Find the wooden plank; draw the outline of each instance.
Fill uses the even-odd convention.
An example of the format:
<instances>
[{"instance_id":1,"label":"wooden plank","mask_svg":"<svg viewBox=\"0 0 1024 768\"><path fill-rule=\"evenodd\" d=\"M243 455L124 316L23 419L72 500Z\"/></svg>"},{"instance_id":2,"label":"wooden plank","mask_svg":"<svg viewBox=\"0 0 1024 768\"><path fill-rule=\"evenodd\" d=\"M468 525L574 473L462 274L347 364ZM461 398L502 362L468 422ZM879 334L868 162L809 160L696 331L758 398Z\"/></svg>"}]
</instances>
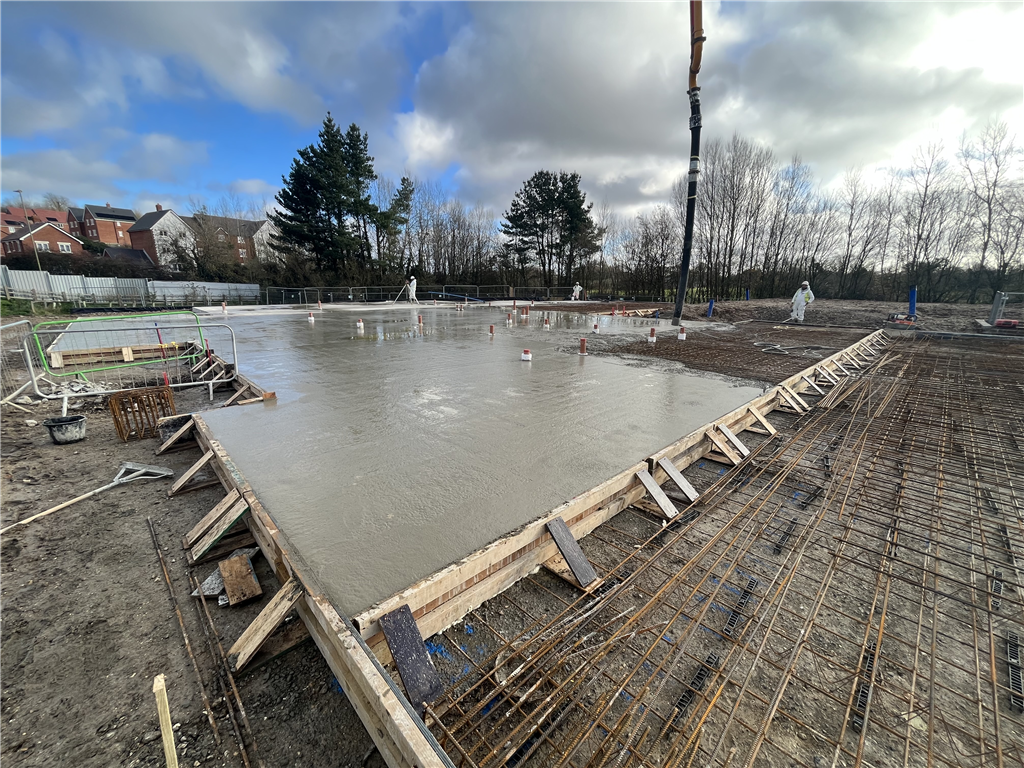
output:
<instances>
[{"instance_id":1,"label":"wooden plank","mask_svg":"<svg viewBox=\"0 0 1024 768\"><path fill-rule=\"evenodd\" d=\"M810 407L808 403L802 399L792 387L786 384L780 384L780 391L788 392L801 407L805 411L809 411Z\"/></svg>"},{"instance_id":2,"label":"wooden plank","mask_svg":"<svg viewBox=\"0 0 1024 768\"><path fill-rule=\"evenodd\" d=\"M838 380L823 366L819 366L815 368L815 372L825 379L829 384L834 386Z\"/></svg>"},{"instance_id":3,"label":"wooden plank","mask_svg":"<svg viewBox=\"0 0 1024 768\"><path fill-rule=\"evenodd\" d=\"M706 433L706 437L710 440L716 449L727 459L730 464L734 466L740 463L741 457L737 454L724 442L715 435L713 430L709 429Z\"/></svg>"},{"instance_id":4,"label":"wooden plank","mask_svg":"<svg viewBox=\"0 0 1024 768\"><path fill-rule=\"evenodd\" d=\"M569 583L573 587L590 591L590 588L585 589L578 581L572 571L568 563L560 553L542 563L542 567Z\"/></svg>"},{"instance_id":5,"label":"wooden plank","mask_svg":"<svg viewBox=\"0 0 1024 768\"><path fill-rule=\"evenodd\" d=\"M665 494L648 471L645 469L636 473L636 475L659 508L666 519L671 520L678 514L678 510L672 502Z\"/></svg>"},{"instance_id":6,"label":"wooden plank","mask_svg":"<svg viewBox=\"0 0 1024 768\"><path fill-rule=\"evenodd\" d=\"M232 488L223 499L186 534L183 540L184 549L191 549L198 539L226 512L235 504L240 495L236 489Z\"/></svg>"},{"instance_id":7,"label":"wooden plank","mask_svg":"<svg viewBox=\"0 0 1024 768\"><path fill-rule=\"evenodd\" d=\"M125 362L134 362L134 355L131 346L121 347L122 361Z\"/></svg>"},{"instance_id":8,"label":"wooden plank","mask_svg":"<svg viewBox=\"0 0 1024 768\"><path fill-rule=\"evenodd\" d=\"M738 451L743 458L749 457L750 451L728 427L723 424L719 424L718 428Z\"/></svg>"},{"instance_id":9,"label":"wooden plank","mask_svg":"<svg viewBox=\"0 0 1024 768\"><path fill-rule=\"evenodd\" d=\"M443 691L443 686L429 655L408 605L403 605L394 611L381 617L380 622L385 638L406 692L407 698L421 718L424 711L424 705L433 702Z\"/></svg>"},{"instance_id":10,"label":"wooden plank","mask_svg":"<svg viewBox=\"0 0 1024 768\"><path fill-rule=\"evenodd\" d=\"M203 536L191 550L192 560L199 561L213 545L218 542L248 509L248 503L244 500L239 500L226 512L218 520Z\"/></svg>"},{"instance_id":11,"label":"wooden plank","mask_svg":"<svg viewBox=\"0 0 1024 768\"><path fill-rule=\"evenodd\" d=\"M234 657L234 669L242 669L285 618L304 594L303 585L296 579L291 579L285 583L231 647L228 652L229 658Z\"/></svg>"},{"instance_id":12,"label":"wooden plank","mask_svg":"<svg viewBox=\"0 0 1024 768\"><path fill-rule=\"evenodd\" d=\"M50 365L51 369L59 369L63 367L63 356L61 352L55 351L50 352Z\"/></svg>"},{"instance_id":13,"label":"wooden plank","mask_svg":"<svg viewBox=\"0 0 1024 768\"><path fill-rule=\"evenodd\" d=\"M245 384L237 390L235 392L221 407L225 407L229 406L242 397L245 392L249 391L250 388L248 384Z\"/></svg>"},{"instance_id":14,"label":"wooden plank","mask_svg":"<svg viewBox=\"0 0 1024 768\"><path fill-rule=\"evenodd\" d=\"M771 435L777 434L777 430L767 421L757 408L751 406L749 410L759 424Z\"/></svg>"},{"instance_id":15,"label":"wooden plank","mask_svg":"<svg viewBox=\"0 0 1024 768\"><path fill-rule=\"evenodd\" d=\"M691 503L695 502L699 498L699 494L689 481L685 478L672 462L665 458L660 458L657 463L669 478Z\"/></svg>"},{"instance_id":16,"label":"wooden plank","mask_svg":"<svg viewBox=\"0 0 1024 768\"><path fill-rule=\"evenodd\" d=\"M165 675L160 673L154 678L153 691L156 700L162 743L166 765L170 768L178 768L178 763L168 701L167 697Z\"/></svg>"},{"instance_id":17,"label":"wooden plank","mask_svg":"<svg viewBox=\"0 0 1024 768\"><path fill-rule=\"evenodd\" d=\"M372 658L359 646L345 622L325 597L318 595L309 595L297 607L313 637L363 723L389 766L405 766L421 768L439 768L452 765L427 732L420 728L400 701L400 691L382 674Z\"/></svg>"},{"instance_id":18,"label":"wooden plank","mask_svg":"<svg viewBox=\"0 0 1024 768\"><path fill-rule=\"evenodd\" d=\"M207 451L195 464L183 473L167 492L169 497L180 491L185 485L189 481L213 458L213 451Z\"/></svg>"},{"instance_id":19,"label":"wooden plank","mask_svg":"<svg viewBox=\"0 0 1024 768\"><path fill-rule=\"evenodd\" d=\"M233 606L261 596L263 592L255 573L249 556L243 554L223 560L219 563L219 569L224 582L225 590L229 601L229 605Z\"/></svg>"},{"instance_id":20,"label":"wooden plank","mask_svg":"<svg viewBox=\"0 0 1024 768\"><path fill-rule=\"evenodd\" d=\"M825 393L818 385L814 383L814 381L806 376L802 376L802 380L804 381L813 389L820 395L824 395Z\"/></svg>"},{"instance_id":21,"label":"wooden plank","mask_svg":"<svg viewBox=\"0 0 1024 768\"><path fill-rule=\"evenodd\" d=\"M193 558L191 550L186 550L186 559L191 566L214 560L218 560L238 549L250 547L256 543L256 539L248 529L243 528L239 533L226 536L198 559Z\"/></svg>"},{"instance_id":22,"label":"wooden plank","mask_svg":"<svg viewBox=\"0 0 1024 768\"><path fill-rule=\"evenodd\" d=\"M561 517L547 523L546 527L553 538L561 554L570 567L578 582L584 587L597 579L597 575L589 561L570 531Z\"/></svg>"},{"instance_id":23,"label":"wooden plank","mask_svg":"<svg viewBox=\"0 0 1024 768\"><path fill-rule=\"evenodd\" d=\"M246 673L251 672L272 660L293 650L309 640L311 636L304 622L300 620L287 621L264 642L257 653L248 662L244 671Z\"/></svg>"},{"instance_id":24,"label":"wooden plank","mask_svg":"<svg viewBox=\"0 0 1024 768\"><path fill-rule=\"evenodd\" d=\"M190 419L180 428L156 450L156 455L160 455L169 449L183 437L194 429L194 420Z\"/></svg>"},{"instance_id":25,"label":"wooden plank","mask_svg":"<svg viewBox=\"0 0 1024 768\"><path fill-rule=\"evenodd\" d=\"M843 366L841 362L838 359L833 361L837 368L847 377L851 377L852 374Z\"/></svg>"},{"instance_id":26,"label":"wooden plank","mask_svg":"<svg viewBox=\"0 0 1024 768\"><path fill-rule=\"evenodd\" d=\"M805 409L801 408L800 406L789 392L784 388L779 387L779 393L790 407L799 414L804 412Z\"/></svg>"}]
</instances>

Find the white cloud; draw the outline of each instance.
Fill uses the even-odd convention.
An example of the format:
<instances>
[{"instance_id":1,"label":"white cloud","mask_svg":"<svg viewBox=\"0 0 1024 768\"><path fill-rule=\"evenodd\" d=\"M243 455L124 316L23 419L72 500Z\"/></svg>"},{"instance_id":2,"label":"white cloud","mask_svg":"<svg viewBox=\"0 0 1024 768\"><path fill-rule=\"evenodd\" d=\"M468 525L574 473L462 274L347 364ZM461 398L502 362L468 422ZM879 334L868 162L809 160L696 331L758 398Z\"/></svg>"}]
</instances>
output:
<instances>
[{"instance_id":1,"label":"white cloud","mask_svg":"<svg viewBox=\"0 0 1024 768\"><path fill-rule=\"evenodd\" d=\"M241 179L235 181L228 185L228 190L232 193L237 195L257 197L263 197L272 198L280 188L261 179Z\"/></svg>"},{"instance_id":2,"label":"white cloud","mask_svg":"<svg viewBox=\"0 0 1024 768\"><path fill-rule=\"evenodd\" d=\"M443 125L431 117L415 112L396 115L396 134L404 150L408 164L415 169L444 169L453 158L455 132L451 125Z\"/></svg>"},{"instance_id":3,"label":"white cloud","mask_svg":"<svg viewBox=\"0 0 1024 768\"><path fill-rule=\"evenodd\" d=\"M419 126L445 126L444 154L460 164L464 196L502 208L529 174L540 168L578 170L592 199L606 198L622 210L665 201L672 179L683 172L689 153L687 74L689 62L687 5L683 4L578 4L474 5L472 24L453 39L448 51L423 65L418 74L414 121L398 122L410 159L420 156L433 133ZM769 144L783 161L798 152L827 182L852 164L900 162L909 138L916 142L933 135L938 125L946 137L977 127L993 117L1007 119L1021 103L1022 70L1015 31L1002 31L993 38L973 33L956 38L961 54L944 58L938 54L954 41L948 38L966 22L988 30L997 18L1012 20L1006 27L1016 31L1024 15L1019 8L979 9L970 4L830 3L704 4L706 42L701 78L705 141L737 132ZM982 49L1005 42L999 54ZM941 42L930 43L933 30Z\"/></svg>"}]
</instances>

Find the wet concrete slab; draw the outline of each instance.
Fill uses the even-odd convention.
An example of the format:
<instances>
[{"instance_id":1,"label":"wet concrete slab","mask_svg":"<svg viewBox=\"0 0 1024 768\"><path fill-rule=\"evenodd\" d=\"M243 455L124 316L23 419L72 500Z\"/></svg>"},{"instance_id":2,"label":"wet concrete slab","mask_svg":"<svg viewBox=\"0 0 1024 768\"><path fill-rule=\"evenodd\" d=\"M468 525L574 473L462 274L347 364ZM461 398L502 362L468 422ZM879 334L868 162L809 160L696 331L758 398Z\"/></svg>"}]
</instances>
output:
<instances>
[{"instance_id":1,"label":"wet concrete slab","mask_svg":"<svg viewBox=\"0 0 1024 768\"><path fill-rule=\"evenodd\" d=\"M278 402L210 411L203 416L279 525L298 557L340 610L351 616L593 487L701 425L755 397L761 391L726 378L682 374L628 364L619 358L578 355L570 351L596 320L584 315L549 314L554 331L542 331L543 315L535 314L527 325L505 326L506 310L477 308L464 311L428 307L364 311L364 333L358 333L352 313L323 311L311 325L301 314L232 316L228 321L237 330L241 371L278 395ZM603 333L646 335L653 323L600 318ZM532 350L533 362L520 361L524 347ZM662 333L675 334L663 319Z\"/></svg>"}]
</instances>

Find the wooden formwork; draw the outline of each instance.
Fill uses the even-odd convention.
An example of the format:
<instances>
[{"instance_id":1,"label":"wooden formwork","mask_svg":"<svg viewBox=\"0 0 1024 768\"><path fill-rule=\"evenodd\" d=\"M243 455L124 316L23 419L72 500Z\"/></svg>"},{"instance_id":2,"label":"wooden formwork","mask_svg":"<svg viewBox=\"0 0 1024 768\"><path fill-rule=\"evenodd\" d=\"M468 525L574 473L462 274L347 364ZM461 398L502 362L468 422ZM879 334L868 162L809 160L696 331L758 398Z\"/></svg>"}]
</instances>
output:
<instances>
[{"instance_id":1,"label":"wooden formwork","mask_svg":"<svg viewBox=\"0 0 1024 768\"><path fill-rule=\"evenodd\" d=\"M225 510L237 508L240 499L248 507L242 519L283 585L287 586L289 599L338 679L371 737L389 766L449 766L453 765L382 665L391 659L380 625L381 617L407 604L424 638L447 628L530 573L534 569L559 557L559 550L546 525L560 517L577 541L649 493L639 474L647 471L660 486L670 475L659 462L666 459L679 470L706 456L735 464L743 459L742 443L735 436L747 430L770 434L775 431L766 416L779 408L803 414L809 408L800 395L808 391L821 392L819 384L835 385L877 359L888 340L881 330L794 375L748 403L694 431L664 449L530 523L349 619L340 614L321 590L295 565L286 539L245 478L199 414L192 414L160 451L190 432L204 455L190 471L209 464L230 498L217 506ZM251 656L275 628L262 614L232 648L231 653ZM254 383L240 377L239 391L262 392ZM185 539L195 542L201 533L193 529ZM211 511L209 525L217 516Z\"/></svg>"}]
</instances>

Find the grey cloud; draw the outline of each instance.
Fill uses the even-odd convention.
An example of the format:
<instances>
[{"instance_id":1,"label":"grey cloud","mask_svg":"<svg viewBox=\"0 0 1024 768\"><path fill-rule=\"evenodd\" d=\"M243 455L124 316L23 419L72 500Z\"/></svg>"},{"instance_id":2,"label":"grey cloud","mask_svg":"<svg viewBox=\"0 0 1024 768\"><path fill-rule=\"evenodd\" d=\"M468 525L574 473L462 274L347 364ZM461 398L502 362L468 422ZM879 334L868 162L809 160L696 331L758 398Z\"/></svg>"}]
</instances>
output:
<instances>
[{"instance_id":1,"label":"grey cloud","mask_svg":"<svg viewBox=\"0 0 1024 768\"><path fill-rule=\"evenodd\" d=\"M208 159L206 142L185 141L173 136L164 134L148 134L132 138L124 152L119 155L118 162L125 176L131 178L146 178L171 183L182 180L191 166L206 163Z\"/></svg>"},{"instance_id":2,"label":"grey cloud","mask_svg":"<svg viewBox=\"0 0 1024 768\"><path fill-rule=\"evenodd\" d=\"M665 201L668 191L667 174L683 164L689 153L687 77L689 55L686 4L475 5L473 23L461 31L445 54L425 64L418 74L416 114L452 136L446 155L458 159L464 197L478 195L496 208L504 207L521 182L538 167L580 170L592 197L634 207ZM827 180L849 164L883 161L906 137L929 126L952 104L984 121L1020 103L1020 86L990 82L977 70L918 70L901 62L905 54L928 35L934 23L969 5L904 3L750 3L704 8L708 40L701 77L705 138L727 137L735 131L768 143L784 159L798 152Z\"/></svg>"},{"instance_id":3,"label":"grey cloud","mask_svg":"<svg viewBox=\"0 0 1024 768\"><path fill-rule=\"evenodd\" d=\"M122 176L121 169L115 164L105 160L86 160L80 154L65 150L47 150L39 152L22 153L3 157L3 184L5 190L22 189L26 197L38 198L46 192L55 191L65 195L73 200L108 201L123 199L125 192L116 181Z\"/></svg>"}]
</instances>

